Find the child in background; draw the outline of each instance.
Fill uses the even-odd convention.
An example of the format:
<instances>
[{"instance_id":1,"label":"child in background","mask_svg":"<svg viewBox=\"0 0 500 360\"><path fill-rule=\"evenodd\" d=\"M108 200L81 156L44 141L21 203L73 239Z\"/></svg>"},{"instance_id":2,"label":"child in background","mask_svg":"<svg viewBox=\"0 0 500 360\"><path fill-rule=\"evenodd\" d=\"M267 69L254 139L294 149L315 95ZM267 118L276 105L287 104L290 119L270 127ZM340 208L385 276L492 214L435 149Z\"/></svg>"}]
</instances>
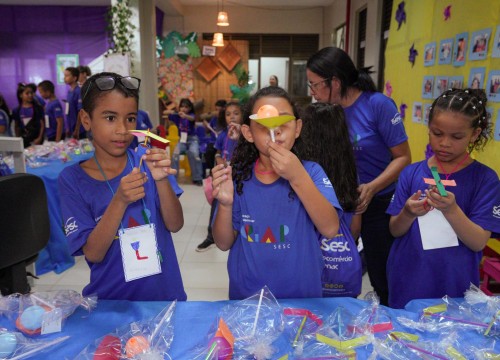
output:
<instances>
[{"instance_id":1,"label":"child in background","mask_svg":"<svg viewBox=\"0 0 500 360\"><path fill-rule=\"evenodd\" d=\"M266 285L277 298L322 297L321 275L324 264L318 242L319 232L328 238L334 237L339 228L339 221L335 207L340 208L331 183L323 180L328 177L317 163L302 161L295 155L294 145L300 134L302 124L287 92L280 87L267 87L258 91L250 99L241 130L242 136L232 158L232 166L218 165L213 169L213 196L219 201L213 225L213 233L216 245L223 251L230 250L228 264L230 299L243 299L253 294ZM275 142L271 141L270 130L249 117L248 113L256 114L263 105L271 105L282 115L296 117L274 129Z\"/></svg>"},{"instance_id":2,"label":"child in background","mask_svg":"<svg viewBox=\"0 0 500 360\"><path fill-rule=\"evenodd\" d=\"M193 104L189 99L185 98L180 100L178 114L173 110L165 110L163 114L168 114L169 120L175 123L179 130L179 141L175 147L172 159L172 168L178 171L179 169L179 160L180 154L186 152L191 170L193 185L202 186L202 166L199 147L199 140L195 133L195 117Z\"/></svg>"},{"instance_id":3,"label":"child in background","mask_svg":"<svg viewBox=\"0 0 500 360\"><path fill-rule=\"evenodd\" d=\"M59 100L56 97L54 93L54 85L50 80L45 80L38 84L38 90L43 99L46 100L45 113L45 136L48 141L53 141L58 142L63 139L64 116L62 107Z\"/></svg>"},{"instance_id":4,"label":"child in background","mask_svg":"<svg viewBox=\"0 0 500 360\"><path fill-rule=\"evenodd\" d=\"M11 136L10 125L11 125L10 120L10 111L8 107L2 94L0 92L0 136Z\"/></svg>"},{"instance_id":5,"label":"child in background","mask_svg":"<svg viewBox=\"0 0 500 360\"><path fill-rule=\"evenodd\" d=\"M205 163L207 168L211 170L215 165L215 152L216 154L215 144L218 134L221 131L218 127L218 120L220 116L220 112L225 109L227 103L226 100L221 99L216 101L215 106L215 110L212 112L201 114L200 116L206 129L210 132L210 136L207 144L207 148L205 152ZM225 128L225 120L223 126Z\"/></svg>"},{"instance_id":6,"label":"child in background","mask_svg":"<svg viewBox=\"0 0 500 360\"><path fill-rule=\"evenodd\" d=\"M37 94L37 88L36 84L32 83L28 83L27 86L31 88L33 92L34 96L34 101L43 108L45 107L46 103L42 96Z\"/></svg>"},{"instance_id":7,"label":"child in background","mask_svg":"<svg viewBox=\"0 0 500 360\"><path fill-rule=\"evenodd\" d=\"M219 128L224 129L217 138L215 146L216 151L215 160L217 165L222 164L227 166L230 162L234 150L237 144L240 134L240 129L242 121L242 109L240 104L234 102L230 102L226 106L225 110L221 110L219 117ZM215 210L218 201L214 199L211 205L211 208L207 236L205 240L197 246L196 251L201 252L205 251L211 248L215 245L212 232L212 223Z\"/></svg>"},{"instance_id":8,"label":"child in background","mask_svg":"<svg viewBox=\"0 0 500 360\"><path fill-rule=\"evenodd\" d=\"M314 103L307 107L302 115L303 126L301 135L302 141L299 152L302 159L317 162L324 170L332 184L343 211L339 211L340 228L338 234L333 238L328 239L322 236L320 240L323 257L325 263L322 276L323 292L323 297L356 297L361 293L362 275L362 265L360 256L357 249L356 242L359 236L361 225L361 214L354 214L359 201L358 186L358 179L353 152L343 108L338 104Z\"/></svg>"},{"instance_id":9,"label":"child in background","mask_svg":"<svg viewBox=\"0 0 500 360\"><path fill-rule=\"evenodd\" d=\"M12 118L15 124L15 133L17 137L22 137L25 149L31 145L38 145L43 143L44 137L44 110L38 103L34 101L34 94L32 88L25 84L19 83L17 90L17 95L19 106L15 108L12 113Z\"/></svg>"},{"instance_id":10,"label":"child in background","mask_svg":"<svg viewBox=\"0 0 500 360\"><path fill-rule=\"evenodd\" d=\"M81 88L87 79L89 77L93 74L91 74L91 70L88 66L82 65L78 66L78 68L79 71L78 84Z\"/></svg>"},{"instance_id":11,"label":"child in background","mask_svg":"<svg viewBox=\"0 0 500 360\"><path fill-rule=\"evenodd\" d=\"M95 150L93 158L65 168L59 177L58 182L61 199L61 209L70 251L75 256L83 254L90 268L90 282L83 290L83 295L97 294L99 299L117 299L145 301L187 300L185 294L171 234L180 230L184 223L182 209L178 197L182 192L176 182L170 160L163 149L138 147L137 151L128 148L133 136L128 132L135 129L138 107L139 78L123 77L114 73L99 73L88 79L82 89L83 108L81 114L83 126L92 134L92 140Z\"/></svg>"},{"instance_id":12,"label":"child in background","mask_svg":"<svg viewBox=\"0 0 500 360\"><path fill-rule=\"evenodd\" d=\"M139 130L145 130L143 131L149 130L154 133L156 134L156 130L153 129L153 124L152 124L148 114L146 111L139 109L137 113L136 124L136 129ZM135 149L138 145L138 141L137 137L134 136L134 137L129 147L133 149Z\"/></svg>"},{"instance_id":13,"label":"child in background","mask_svg":"<svg viewBox=\"0 0 500 360\"><path fill-rule=\"evenodd\" d=\"M66 122L65 126L66 138L73 138L77 139L86 137L84 129L78 116L80 109L82 108L81 91L78 85L79 72L77 68L73 67L67 67L64 72L64 81L69 87L67 98L65 113L66 117Z\"/></svg>"},{"instance_id":14,"label":"child in background","mask_svg":"<svg viewBox=\"0 0 500 360\"><path fill-rule=\"evenodd\" d=\"M487 99L483 90L463 89L452 89L445 92L433 102L429 120L429 142L434 153L429 159L408 166L401 173L394 197L387 211L391 215L390 226L391 233L396 237L389 256L387 267L389 286L389 305L394 308L403 308L409 300L424 298L462 297L472 283L479 287L479 266L483 249L492 233L500 233L500 222L497 208L500 203L500 182L495 171L468 156L475 149L480 151L491 137L486 108ZM441 195L433 185L430 189L423 179L433 179L430 167L436 167L441 179L456 182L456 186L446 186L446 196Z\"/></svg>"}]
</instances>

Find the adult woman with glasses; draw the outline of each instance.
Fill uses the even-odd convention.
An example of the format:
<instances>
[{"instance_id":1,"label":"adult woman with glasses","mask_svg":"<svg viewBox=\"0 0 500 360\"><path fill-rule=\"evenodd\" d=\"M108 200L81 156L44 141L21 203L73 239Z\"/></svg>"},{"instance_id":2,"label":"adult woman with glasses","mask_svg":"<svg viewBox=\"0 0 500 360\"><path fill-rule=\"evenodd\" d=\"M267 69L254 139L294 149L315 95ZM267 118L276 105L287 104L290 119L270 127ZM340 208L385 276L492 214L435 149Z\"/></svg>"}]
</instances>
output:
<instances>
[{"instance_id":1,"label":"adult woman with glasses","mask_svg":"<svg viewBox=\"0 0 500 360\"><path fill-rule=\"evenodd\" d=\"M343 50L333 47L327 47L319 51L308 60L306 72L311 93L317 101L341 105L344 109L355 156L360 185L358 189L360 196L359 204L356 211L363 214L361 232L370 282L380 298L380 303L386 305L388 300L388 290L386 274L386 264L391 245L394 239L389 230L389 222L390 216L385 213L395 189L395 183L402 169L411 162L411 155L404 126L396 105L393 100L376 91L375 85L367 72L358 70L348 55Z\"/></svg>"}]
</instances>

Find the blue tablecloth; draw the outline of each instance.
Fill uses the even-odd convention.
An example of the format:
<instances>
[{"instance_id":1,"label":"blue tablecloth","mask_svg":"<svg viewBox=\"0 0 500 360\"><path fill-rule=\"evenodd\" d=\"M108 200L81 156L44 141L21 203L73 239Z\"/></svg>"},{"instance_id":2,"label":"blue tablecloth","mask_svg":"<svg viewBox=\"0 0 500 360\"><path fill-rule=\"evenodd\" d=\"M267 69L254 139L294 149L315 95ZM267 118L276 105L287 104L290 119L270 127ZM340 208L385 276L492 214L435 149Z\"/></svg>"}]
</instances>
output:
<instances>
[{"instance_id":1,"label":"blue tablecloth","mask_svg":"<svg viewBox=\"0 0 500 360\"><path fill-rule=\"evenodd\" d=\"M47 192L50 223L50 238L48 244L40 253L35 265L37 275L41 275L53 271L59 274L73 266L76 262L69 252L62 224L62 220L60 208L60 199L57 184L57 179L62 170L66 167L89 158L93 155L91 154L84 154L82 155L71 155L71 160L64 162L60 160L53 160L46 166L35 168L27 167L27 172L31 174L39 176L43 181Z\"/></svg>"}]
</instances>

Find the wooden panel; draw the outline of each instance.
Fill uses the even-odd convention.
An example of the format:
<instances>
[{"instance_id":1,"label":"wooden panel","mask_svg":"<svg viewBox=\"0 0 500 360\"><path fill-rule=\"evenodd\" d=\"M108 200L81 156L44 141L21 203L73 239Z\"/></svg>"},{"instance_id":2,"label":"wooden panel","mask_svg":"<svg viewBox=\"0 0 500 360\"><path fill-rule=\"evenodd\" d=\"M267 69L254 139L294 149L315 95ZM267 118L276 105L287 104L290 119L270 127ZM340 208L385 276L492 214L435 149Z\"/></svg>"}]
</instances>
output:
<instances>
[{"instance_id":1,"label":"wooden panel","mask_svg":"<svg viewBox=\"0 0 500 360\"><path fill-rule=\"evenodd\" d=\"M225 47L218 47L216 51L216 56L211 58L219 65L221 72L210 82L205 81L195 70L194 75L194 96L195 100L203 100L204 108L199 112L206 112L214 110L215 102L220 99L231 100L232 94L230 90L229 85L233 84L237 85L237 78L234 72L229 72L219 61L219 57ZM232 40L230 42L237 52L241 58L240 62L244 68L248 71L248 59L249 55L248 48L248 41L242 40ZM212 41L198 39L198 44L201 48L205 45L211 46ZM203 57L193 59L193 67L196 68L203 61L204 57ZM225 41L225 45L229 43L228 41Z\"/></svg>"}]
</instances>

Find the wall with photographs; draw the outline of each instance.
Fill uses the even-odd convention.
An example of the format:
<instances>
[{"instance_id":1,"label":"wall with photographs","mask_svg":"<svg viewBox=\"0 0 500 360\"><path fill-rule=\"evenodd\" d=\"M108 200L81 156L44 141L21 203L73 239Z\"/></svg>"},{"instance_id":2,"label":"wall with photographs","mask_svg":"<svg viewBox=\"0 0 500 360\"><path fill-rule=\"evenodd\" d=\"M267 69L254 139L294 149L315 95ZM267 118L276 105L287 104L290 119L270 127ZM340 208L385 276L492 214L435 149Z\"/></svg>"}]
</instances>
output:
<instances>
[{"instance_id":1,"label":"wall with photographs","mask_svg":"<svg viewBox=\"0 0 500 360\"><path fill-rule=\"evenodd\" d=\"M500 89L500 1L478 0L474 1L462 0L456 1L446 0L423 0L415 1L394 1L389 40L385 55L386 59L385 78L387 95L392 91L391 96L405 113L405 124L412 152L413 161L419 161L425 158L425 149L428 142L427 119L426 115L433 100L444 90L451 87L479 87L486 90L488 97L488 107L493 125L494 137L482 152L472 153L475 158L491 167L500 173ZM398 31L398 20L401 24ZM415 61L412 65L412 54Z\"/></svg>"}]
</instances>

